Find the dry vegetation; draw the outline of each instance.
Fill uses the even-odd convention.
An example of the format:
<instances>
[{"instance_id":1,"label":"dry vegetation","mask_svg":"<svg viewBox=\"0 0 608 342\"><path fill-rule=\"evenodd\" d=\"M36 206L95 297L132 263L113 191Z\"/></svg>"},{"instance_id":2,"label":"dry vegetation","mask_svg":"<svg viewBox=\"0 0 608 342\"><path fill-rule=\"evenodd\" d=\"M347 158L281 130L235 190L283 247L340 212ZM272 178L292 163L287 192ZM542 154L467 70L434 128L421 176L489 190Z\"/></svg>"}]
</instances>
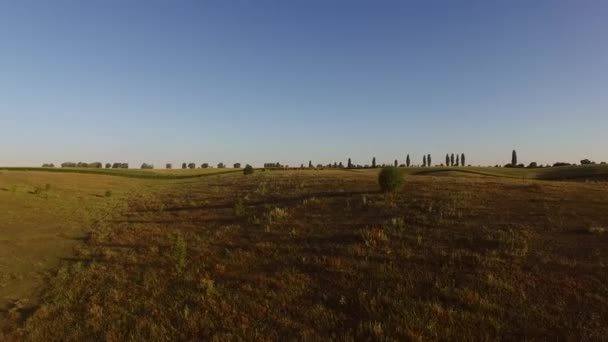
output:
<instances>
[{"instance_id":1,"label":"dry vegetation","mask_svg":"<svg viewBox=\"0 0 608 342\"><path fill-rule=\"evenodd\" d=\"M143 181L93 175L81 175L38 172L14 172L0 171L0 328L5 325L11 315L21 311L31 311L38 303L38 293L50 270L56 269L62 258L69 254L73 247L84 238L83 225L102 219L110 209L121 205L126 194L143 188Z\"/></svg>"},{"instance_id":2,"label":"dry vegetation","mask_svg":"<svg viewBox=\"0 0 608 342\"><path fill-rule=\"evenodd\" d=\"M133 193L128 202L103 220L89 221L88 235L52 278L39 307L32 312L13 310L4 331L4 339L59 340L174 340L291 339L382 340L458 339L462 340L513 339L601 339L608 335L608 234L603 233L608 225L608 187L605 183L554 182L488 177L435 177L408 176L404 188L396 193L380 194L374 172L290 171L286 172L258 172L254 175L230 174L195 179L158 181Z\"/></svg>"}]
</instances>

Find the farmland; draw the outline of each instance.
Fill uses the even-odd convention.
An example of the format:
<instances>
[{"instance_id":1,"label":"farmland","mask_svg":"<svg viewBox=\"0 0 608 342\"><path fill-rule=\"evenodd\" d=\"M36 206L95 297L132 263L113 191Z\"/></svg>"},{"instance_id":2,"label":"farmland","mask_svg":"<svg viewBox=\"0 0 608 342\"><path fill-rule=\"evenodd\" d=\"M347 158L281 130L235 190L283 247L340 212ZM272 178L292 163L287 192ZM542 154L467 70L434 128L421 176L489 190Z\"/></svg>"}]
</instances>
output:
<instances>
[{"instance_id":1,"label":"farmland","mask_svg":"<svg viewBox=\"0 0 608 342\"><path fill-rule=\"evenodd\" d=\"M0 197L2 230L0 255L1 333L3 339L85 340L254 339L416 340L433 339L600 339L608 333L608 231L608 200L607 167L595 166L536 169L478 168L404 168L405 186L395 194L379 192L376 169L259 171L248 177L239 172L209 174L201 170L141 171L122 170L109 174L15 169L0 171Z\"/></svg>"}]
</instances>

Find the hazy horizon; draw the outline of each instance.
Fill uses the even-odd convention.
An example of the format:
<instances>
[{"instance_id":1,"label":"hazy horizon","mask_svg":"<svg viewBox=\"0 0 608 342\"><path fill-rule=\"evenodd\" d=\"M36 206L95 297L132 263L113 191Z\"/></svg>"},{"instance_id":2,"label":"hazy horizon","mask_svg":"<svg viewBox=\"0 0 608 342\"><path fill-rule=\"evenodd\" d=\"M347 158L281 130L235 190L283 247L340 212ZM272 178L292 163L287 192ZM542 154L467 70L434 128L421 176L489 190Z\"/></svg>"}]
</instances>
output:
<instances>
[{"instance_id":1,"label":"hazy horizon","mask_svg":"<svg viewBox=\"0 0 608 342\"><path fill-rule=\"evenodd\" d=\"M433 164L443 163L446 153L465 153L469 165L507 164L515 148L521 163L577 162L586 158L599 162L608 160L608 1L289 1L202 1L52 1L7 1L0 4L0 166L39 166L43 163L79 162L129 162L132 168L147 162L163 169L166 162L180 168L182 162L262 165L266 162L279 162L294 166L334 162L369 164L374 155L379 163L403 162L409 153L413 164L422 164L422 155L433 154Z\"/></svg>"}]
</instances>

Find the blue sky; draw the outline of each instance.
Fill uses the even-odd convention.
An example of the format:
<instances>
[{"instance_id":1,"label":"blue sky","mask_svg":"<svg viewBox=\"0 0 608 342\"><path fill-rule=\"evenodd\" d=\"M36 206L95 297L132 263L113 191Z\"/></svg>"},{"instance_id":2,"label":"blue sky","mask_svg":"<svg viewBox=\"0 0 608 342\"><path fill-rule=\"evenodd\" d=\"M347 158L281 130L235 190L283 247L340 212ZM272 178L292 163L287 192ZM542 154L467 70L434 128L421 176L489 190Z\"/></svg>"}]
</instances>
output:
<instances>
[{"instance_id":1,"label":"blue sky","mask_svg":"<svg viewBox=\"0 0 608 342\"><path fill-rule=\"evenodd\" d=\"M509 163L512 149L517 149L521 162L577 161L584 158L608 160L608 2L599 0L543 1L357 1L353 0L251 1L151 1L1 0L0 11L0 165L38 165L43 162L82 161L129 161L134 167L146 161L156 164L190 162L261 163L277 161L294 165L335 161L369 163L373 155L380 161L404 160L408 152L416 163L429 152L437 163L448 153L466 153L469 164Z\"/></svg>"}]
</instances>

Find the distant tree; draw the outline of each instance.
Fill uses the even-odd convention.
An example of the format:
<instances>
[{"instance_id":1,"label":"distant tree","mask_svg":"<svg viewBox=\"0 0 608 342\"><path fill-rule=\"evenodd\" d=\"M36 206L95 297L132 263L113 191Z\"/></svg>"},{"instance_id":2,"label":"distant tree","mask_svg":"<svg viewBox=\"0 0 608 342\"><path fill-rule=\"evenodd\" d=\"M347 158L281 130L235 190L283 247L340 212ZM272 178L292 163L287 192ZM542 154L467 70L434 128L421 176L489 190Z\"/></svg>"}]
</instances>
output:
<instances>
[{"instance_id":1,"label":"distant tree","mask_svg":"<svg viewBox=\"0 0 608 342\"><path fill-rule=\"evenodd\" d=\"M53 168L56 166L52 163L45 163L41 166L44 168Z\"/></svg>"},{"instance_id":2,"label":"distant tree","mask_svg":"<svg viewBox=\"0 0 608 342\"><path fill-rule=\"evenodd\" d=\"M517 154L516 150L513 150L512 153L512 158L511 165L515 167L517 164L517 159L518 161Z\"/></svg>"},{"instance_id":3,"label":"distant tree","mask_svg":"<svg viewBox=\"0 0 608 342\"><path fill-rule=\"evenodd\" d=\"M459 158L460 159L458 154L456 154L455 159L455 165L456 167L460 166L460 162Z\"/></svg>"},{"instance_id":4,"label":"distant tree","mask_svg":"<svg viewBox=\"0 0 608 342\"><path fill-rule=\"evenodd\" d=\"M241 164L239 163L234 163L233 168L241 169L239 168L241 168Z\"/></svg>"},{"instance_id":5,"label":"distant tree","mask_svg":"<svg viewBox=\"0 0 608 342\"><path fill-rule=\"evenodd\" d=\"M222 162L221 162L217 164L217 168L221 168L219 169L224 168L225 168L225 164Z\"/></svg>"},{"instance_id":6,"label":"distant tree","mask_svg":"<svg viewBox=\"0 0 608 342\"><path fill-rule=\"evenodd\" d=\"M106 163L105 166L106 169L110 169L112 166L112 164L108 163Z\"/></svg>"},{"instance_id":7,"label":"distant tree","mask_svg":"<svg viewBox=\"0 0 608 342\"><path fill-rule=\"evenodd\" d=\"M141 165L141 169L152 169L155 167L151 164L144 163Z\"/></svg>"},{"instance_id":8,"label":"distant tree","mask_svg":"<svg viewBox=\"0 0 608 342\"><path fill-rule=\"evenodd\" d=\"M194 169L196 168L196 164L194 163L189 163L188 166L189 169Z\"/></svg>"},{"instance_id":9,"label":"distant tree","mask_svg":"<svg viewBox=\"0 0 608 342\"><path fill-rule=\"evenodd\" d=\"M186 169L187 167L187 163L183 162L185 163L182 163L182 169Z\"/></svg>"},{"instance_id":10,"label":"distant tree","mask_svg":"<svg viewBox=\"0 0 608 342\"><path fill-rule=\"evenodd\" d=\"M425 154L423 157L423 167L426 167L427 165L427 158Z\"/></svg>"},{"instance_id":11,"label":"distant tree","mask_svg":"<svg viewBox=\"0 0 608 342\"><path fill-rule=\"evenodd\" d=\"M432 165L432 163L431 154L428 154L427 157L427 164L430 168Z\"/></svg>"},{"instance_id":12,"label":"distant tree","mask_svg":"<svg viewBox=\"0 0 608 342\"><path fill-rule=\"evenodd\" d=\"M410 159L409 153L406 158L406 166L409 167L410 167L411 164Z\"/></svg>"},{"instance_id":13,"label":"distant tree","mask_svg":"<svg viewBox=\"0 0 608 342\"><path fill-rule=\"evenodd\" d=\"M372 166L370 167L375 168L376 168L376 159L377 158L373 157L372 162Z\"/></svg>"},{"instance_id":14,"label":"distant tree","mask_svg":"<svg viewBox=\"0 0 608 342\"><path fill-rule=\"evenodd\" d=\"M129 167L129 164L127 163L122 163L121 166L121 168L126 169L130 168Z\"/></svg>"},{"instance_id":15,"label":"distant tree","mask_svg":"<svg viewBox=\"0 0 608 342\"><path fill-rule=\"evenodd\" d=\"M122 168L122 164L120 163L113 163L112 168L115 169Z\"/></svg>"},{"instance_id":16,"label":"distant tree","mask_svg":"<svg viewBox=\"0 0 608 342\"><path fill-rule=\"evenodd\" d=\"M461 161L460 161L462 166L465 166L466 165L465 160L465 155L463 152L461 155Z\"/></svg>"},{"instance_id":17,"label":"distant tree","mask_svg":"<svg viewBox=\"0 0 608 342\"><path fill-rule=\"evenodd\" d=\"M562 162L557 162L553 164L553 167L560 167L567 166L571 166L571 164L570 163Z\"/></svg>"},{"instance_id":18,"label":"distant tree","mask_svg":"<svg viewBox=\"0 0 608 342\"><path fill-rule=\"evenodd\" d=\"M313 165L311 160L309 160L308 166L309 168L313 168Z\"/></svg>"},{"instance_id":19,"label":"distant tree","mask_svg":"<svg viewBox=\"0 0 608 342\"><path fill-rule=\"evenodd\" d=\"M535 162L531 162L528 166L528 168L537 168L538 166L539 165Z\"/></svg>"},{"instance_id":20,"label":"distant tree","mask_svg":"<svg viewBox=\"0 0 608 342\"><path fill-rule=\"evenodd\" d=\"M453 166L455 165L455 160L453 152L450 157L450 165Z\"/></svg>"},{"instance_id":21,"label":"distant tree","mask_svg":"<svg viewBox=\"0 0 608 342\"><path fill-rule=\"evenodd\" d=\"M89 168L103 168L103 164L100 162L93 162L88 165Z\"/></svg>"},{"instance_id":22,"label":"distant tree","mask_svg":"<svg viewBox=\"0 0 608 342\"><path fill-rule=\"evenodd\" d=\"M583 165L587 165L594 164L588 159L584 159L580 161L580 164Z\"/></svg>"},{"instance_id":23,"label":"distant tree","mask_svg":"<svg viewBox=\"0 0 608 342\"><path fill-rule=\"evenodd\" d=\"M344 168L343 163L341 162L339 162L338 167L340 168Z\"/></svg>"},{"instance_id":24,"label":"distant tree","mask_svg":"<svg viewBox=\"0 0 608 342\"><path fill-rule=\"evenodd\" d=\"M209 164L207 163L203 163L202 165L201 163L201 168L205 169L208 168L209 168Z\"/></svg>"},{"instance_id":25,"label":"distant tree","mask_svg":"<svg viewBox=\"0 0 608 342\"><path fill-rule=\"evenodd\" d=\"M394 161L394 167L398 167L398 161L396 158Z\"/></svg>"},{"instance_id":26,"label":"distant tree","mask_svg":"<svg viewBox=\"0 0 608 342\"><path fill-rule=\"evenodd\" d=\"M449 154L446 154L445 161L446 166L448 166L449 168L450 164L450 159Z\"/></svg>"},{"instance_id":27,"label":"distant tree","mask_svg":"<svg viewBox=\"0 0 608 342\"><path fill-rule=\"evenodd\" d=\"M349 168L349 169L353 167L351 160L351 158L348 158L347 168Z\"/></svg>"},{"instance_id":28,"label":"distant tree","mask_svg":"<svg viewBox=\"0 0 608 342\"><path fill-rule=\"evenodd\" d=\"M172 169L172 164L171 163L167 163L166 165L166 169Z\"/></svg>"}]
</instances>

